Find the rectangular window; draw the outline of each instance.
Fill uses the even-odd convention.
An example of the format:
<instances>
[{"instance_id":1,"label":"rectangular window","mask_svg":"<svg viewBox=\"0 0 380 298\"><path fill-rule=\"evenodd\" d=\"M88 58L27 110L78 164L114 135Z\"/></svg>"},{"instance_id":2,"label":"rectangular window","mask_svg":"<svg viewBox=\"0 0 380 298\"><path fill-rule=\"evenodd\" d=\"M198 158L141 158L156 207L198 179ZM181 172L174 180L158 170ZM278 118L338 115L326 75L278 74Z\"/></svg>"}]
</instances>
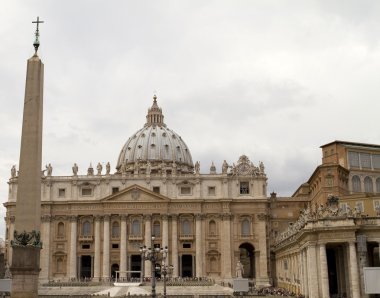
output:
<instances>
[{"instance_id":1,"label":"rectangular window","mask_svg":"<svg viewBox=\"0 0 380 298\"><path fill-rule=\"evenodd\" d=\"M349 152L348 154L349 162L349 166L352 167L357 167L357 169L360 165L359 164L359 153L357 152Z\"/></svg>"},{"instance_id":2,"label":"rectangular window","mask_svg":"<svg viewBox=\"0 0 380 298\"><path fill-rule=\"evenodd\" d=\"M371 159L370 154L366 153L360 153L361 167L364 168L371 168Z\"/></svg>"},{"instance_id":3,"label":"rectangular window","mask_svg":"<svg viewBox=\"0 0 380 298\"><path fill-rule=\"evenodd\" d=\"M58 193L58 197L63 198L65 197L65 191L67 191L63 188L59 188Z\"/></svg>"},{"instance_id":4,"label":"rectangular window","mask_svg":"<svg viewBox=\"0 0 380 298\"><path fill-rule=\"evenodd\" d=\"M374 203L374 210L377 211L379 210L380 212L380 200L375 200Z\"/></svg>"},{"instance_id":5,"label":"rectangular window","mask_svg":"<svg viewBox=\"0 0 380 298\"><path fill-rule=\"evenodd\" d=\"M181 187L181 195L190 195L191 193L191 188L187 186L185 187Z\"/></svg>"},{"instance_id":6,"label":"rectangular window","mask_svg":"<svg viewBox=\"0 0 380 298\"><path fill-rule=\"evenodd\" d=\"M118 249L119 248L119 244L117 244L113 243L112 245L112 249Z\"/></svg>"},{"instance_id":7,"label":"rectangular window","mask_svg":"<svg viewBox=\"0 0 380 298\"><path fill-rule=\"evenodd\" d=\"M82 196L92 196L92 188L82 188Z\"/></svg>"},{"instance_id":8,"label":"rectangular window","mask_svg":"<svg viewBox=\"0 0 380 298\"><path fill-rule=\"evenodd\" d=\"M355 205L355 209L356 207L357 211L364 212L364 206L363 202L359 201L361 202L356 202Z\"/></svg>"},{"instance_id":9,"label":"rectangular window","mask_svg":"<svg viewBox=\"0 0 380 298\"><path fill-rule=\"evenodd\" d=\"M112 187L112 194L115 194L119 192L119 187Z\"/></svg>"},{"instance_id":10,"label":"rectangular window","mask_svg":"<svg viewBox=\"0 0 380 298\"><path fill-rule=\"evenodd\" d=\"M215 196L216 192L216 188L214 186L210 186L209 188L208 186L208 195L211 196Z\"/></svg>"},{"instance_id":11,"label":"rectangular window","mask_svg":"<svg viewBox=\"0 0 380 298\"><path fill-rule=\"evenodd\" d=\"M342 211L342 212L346 212L347 210L347 203L340 203L339 206Z\"/></svg>"},{"instance_id":12,"label":"rectangular window","mask_svg":"<svg viewBox=\"0 0 380 298\"><path fill-rule=\"evenodd\" d=\"M156 186L153 186L153 192L159 194L160 194L160 187Z\"/></svg>"},{"instance_id":13,"label":"rectangular window","mask_svg":"<svg viewBox=\"0 0 380 298\"><path fill-rule=\"evenodd\" d=\"M83 244L82 247L82 249L90 249L90 245L88 244Z\"/></svg>"},{"instance_id":14,"label":"rectangular window","mask_svg":"<svg viewBox=\"0 0 380 298\"><path fill-rule=\"evenodd\" d=\"M183 246L183 248L191 248L191 243L184 243Z\"/></svg>"},{"instance_id":15,"label":"rectangular window","mask_svg":"<svg viewBox=\"0 0 380 298\"><path fill-rule=\"evenodd\" d=\"M249 182L240 182L240 194L249 194Z\"/></svg>"},{"instance_id":16,"label":"rectangular window","mask_svg":"<svg viewBox=\"0 0 380 298\"><path fill-rule=\"evenodd\" d=\"M380 169L380 155L378 154L373 154L372 157L373 167L376 169Z\"/></svg>"}]
</instances>

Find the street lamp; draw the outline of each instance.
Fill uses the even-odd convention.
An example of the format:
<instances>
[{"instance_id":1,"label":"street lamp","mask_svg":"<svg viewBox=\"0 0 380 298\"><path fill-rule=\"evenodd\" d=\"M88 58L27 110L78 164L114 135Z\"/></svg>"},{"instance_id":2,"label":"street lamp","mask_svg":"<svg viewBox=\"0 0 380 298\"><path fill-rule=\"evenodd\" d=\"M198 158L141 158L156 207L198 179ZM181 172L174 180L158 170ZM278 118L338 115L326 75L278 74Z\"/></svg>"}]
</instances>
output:
<instances>
[{"instance_id":1,"label":"street lamp","mask_svg":"<svg viewBox=\"0 0 380 298\"><path fill-rule=\"evenodd\" d=\"M152 286L152 298L156 298L156 279L155 275L156 269L156 264L160 262L161 260L164 264L168 254L168 249L166 246L165 248L155 247L152 245L153 247L152 248L148 247L147 249L145 245L142 247L140 247L140 251L142 259L143 260L149 260L151 263ZM152 244L155 238L156 237L152 236Z\"/></svg>"},{"instance_id":2,"label":"street lamp","mask_svg":"<svg viewBox=\"0 0 380 298\"><path fill-rule=\"evenodd\" d=\"M167 298L166 293L166 277L169 273L169 277L172 274L174 267L173 265L166 265L163 261L163 264L161 268L161 273L162 273L164 277L164 281L163 296L165 298Z\"/></svg>"}]
</instances>

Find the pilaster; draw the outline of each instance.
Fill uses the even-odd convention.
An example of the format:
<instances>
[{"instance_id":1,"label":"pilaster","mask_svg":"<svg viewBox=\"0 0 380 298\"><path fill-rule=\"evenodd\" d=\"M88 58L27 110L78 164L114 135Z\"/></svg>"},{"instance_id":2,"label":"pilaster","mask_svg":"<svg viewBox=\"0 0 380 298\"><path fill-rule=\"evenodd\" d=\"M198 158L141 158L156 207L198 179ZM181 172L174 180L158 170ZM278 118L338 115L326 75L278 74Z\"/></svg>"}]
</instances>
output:
<instances>
[{"instance_id":1,"label":"pilaster","mask_svg":"<svg viewBox=\"0 0 380 298\"><path fill-rule=\"evenodd\" d=\"M70 216L70 239L69 268L69 279L72 280L76 280L77 276L77 224L77 216L72 215L74 216Z\"/></svg>"},{"instance_id":2,"label":"pilaster","mask_svg":"<svg viewBox=\"0 0 380 298\"><path fill-rule=\"evenodd\" d=\"M123 214L120 218L121 218L121 222L120 247L120 278L124 278L126 277L127 263L127 215Z\"/></svg>"},{"instance_id":3,"label":"pilaster","mask_svg":"<svg viewBox=\"0 0 380 298\"><path fill-rule=\"evenodd\" d=\"M172 257L173 273L173 277L178 277L179 270L178 263L178 215L174 214L171 214L172 235Z\"/></svg>"},{"instance_id":4,"label":"pilaster","mask_svg":"<svg viewBox=\"0 0 380 298\"><path fill-rule=\"evenodd\" d=\"M95 219L95 224L94 231L95 229L94 250L94 273L93 280L95 281L99 281L101 277L100 272L100 263L101 253L100 224L102 217L96 214Z\"/></svg>"},{"instance_id":5,"label":"pilaster","mask_svg":"<svg viewBox=\"0 0 380 298\"><path fill-rule=\"evenodd\" d=\"M103 280L107 280L108 281L110 277L110 215L104 215L103 220L103 272L102 276Z\"/></svg>"}]
</instances>

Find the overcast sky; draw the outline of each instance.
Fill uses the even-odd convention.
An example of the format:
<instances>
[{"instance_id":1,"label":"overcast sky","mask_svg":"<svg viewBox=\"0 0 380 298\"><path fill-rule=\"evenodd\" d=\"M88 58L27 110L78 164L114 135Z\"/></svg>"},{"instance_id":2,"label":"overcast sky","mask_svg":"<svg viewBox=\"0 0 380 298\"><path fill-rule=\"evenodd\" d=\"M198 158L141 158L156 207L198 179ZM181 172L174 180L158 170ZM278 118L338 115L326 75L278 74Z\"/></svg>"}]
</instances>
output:
<instances>
[{"instance_id":1,"label":"overcast sky","mask_svg":"<svg viewBox=\"0 0 380 298\"><path fill-rule=\"evenodd\" d=\"M46 22L40 26L41 42L39 54L45 65L43 157L43 164L52 163L54 175L71 175L72 164L76 162L84 174L90 163L109 162L114 167L121 148L128 138L144 125L146 113L156 92L168 126L182 136L190 149L194 162L200 160L202 172L207 173L213 160L219 172L224 158L231 164L246 153L254 164L264 161L268 177L268 192L275 191L281 196L290 196L300 184L307 180L321 160L320 145L336 140L341 140L380 144L379 114L380 108L380 1L267 1L92 1L3 1L0 14L0 105L0 202L6 202L11 165L16 164L18 168L25 81L26 60L32 56L35 25L31 23L38 16ZM0 236L4 229L0 224Z\"/></svg>"}]
</instances>

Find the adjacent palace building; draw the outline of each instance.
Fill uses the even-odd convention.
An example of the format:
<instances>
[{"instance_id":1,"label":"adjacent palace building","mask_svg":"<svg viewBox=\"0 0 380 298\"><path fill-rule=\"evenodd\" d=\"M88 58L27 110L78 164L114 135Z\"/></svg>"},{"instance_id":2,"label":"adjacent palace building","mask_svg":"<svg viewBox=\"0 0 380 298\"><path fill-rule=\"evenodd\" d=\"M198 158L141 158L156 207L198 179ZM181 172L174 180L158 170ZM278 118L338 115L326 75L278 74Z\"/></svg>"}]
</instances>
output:
<instances>
[{"instance_id":1,"label":"adjacent palace building","mask_svg":"<svg viewBox=\"0 0 380 298\"><path fill-rule=\"evenodd\" d=\"M189 148L183 138L165 124L163 114L155 95L148 111L144 126L131 136L121 149L115 171L108 163L91 166L84 171L74 164L70 176L54 176L52 166L48 165L41 178L41 239L43 243L40 260L40 282L55 280L65 281L83 279L99 281L114 278L117 271L121 279L140 278L141 273L150 278L152 265L148 260L143 264L140 246L168 248L169 254L166 263L173 266L172 277L207 277L219 280L230 281L236 277L237 266L243 265L243 277L251 279L259 287L273 285L283 287L309 297L366 297L364 286L364 267L379 267L380 219L380 145L336 141L322 146L322 161L307 181L298 188L292 197L277 197L275 193L267 196L267 176L262 161L255 164L244 154L231 164L225 161L219 169L212 163L208 173L200 173L200 163L193 161ZM6 203L6 263L12 264L12 248L10 244L14 234L15 210L18 187L17 169L13 166L9 183L9 197Z\"/></svg>"}]
</instances>

